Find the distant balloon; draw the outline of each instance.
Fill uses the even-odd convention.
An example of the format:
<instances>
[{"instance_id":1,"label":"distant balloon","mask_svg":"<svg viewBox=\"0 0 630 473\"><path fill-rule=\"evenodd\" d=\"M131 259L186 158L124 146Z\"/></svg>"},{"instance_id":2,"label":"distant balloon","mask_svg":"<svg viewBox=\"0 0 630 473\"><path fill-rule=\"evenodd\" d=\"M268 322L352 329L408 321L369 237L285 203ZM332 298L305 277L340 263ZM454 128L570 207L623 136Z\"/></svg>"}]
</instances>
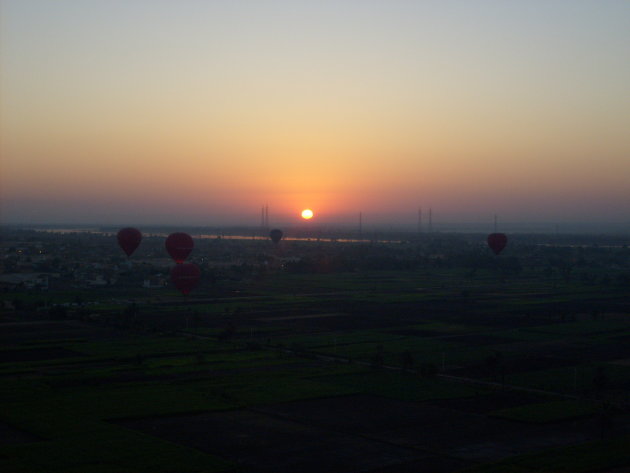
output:
<instances>
[{"instance_id":1,"label":"distant balloon","mask_svg":"<svg viewBox=\"0 0 630 473\"><path fill-rule=\"evenodd\" d=\"M119 245L127 255L129 257L136 250L140 243L142 238L142 234L138 229L130 227L120 229L117 235L118 243Z\"/></svg>"},{"instance_id":2,"label":"distant balloon","mask_svg":"<svg viewBox=\"0 0 630 473\"><path fill-rule=\"evenodd\" d=\"M500 254L507 244L507 236L503 233L493 233L487 236L487 241L488 245L496 255Z\"/></svg>"},{"instance_id":3,"label":"distant balloon","mask_svg":"<svg viewBox=\"0 0 630 473\"><path fill-rule=\"evenodd\" d=\"M283 236L283 232L279 229L274 229L272 230L271 230L269 235L273 243L277 244L281 240Z\"/></svg>"},{"instance_id":4,"label":"distant balloon","mask_svg":"<svg viewBox=\"0 0 630 473\"><path fill-rule=\"evenodd\" d=\"M187 295L197 284L200 278L201 272L197 265L190 263L184 264L176 264L171 271L171 279L175 287L183 293L181 294Z\"/></svg>"},{"instance_id":5,"label":"distant balloon","mask_svg":"<svg viewBox=\"0 0 630 473\"><path fill-rule=\"evenodd\" d=\"M180 232L170 234L165 243L166 248L170 256L174 259L176 263L183 263L191 252L194 246L194 243L192 237L186 233Z\"/></svg>"}]
</instances>

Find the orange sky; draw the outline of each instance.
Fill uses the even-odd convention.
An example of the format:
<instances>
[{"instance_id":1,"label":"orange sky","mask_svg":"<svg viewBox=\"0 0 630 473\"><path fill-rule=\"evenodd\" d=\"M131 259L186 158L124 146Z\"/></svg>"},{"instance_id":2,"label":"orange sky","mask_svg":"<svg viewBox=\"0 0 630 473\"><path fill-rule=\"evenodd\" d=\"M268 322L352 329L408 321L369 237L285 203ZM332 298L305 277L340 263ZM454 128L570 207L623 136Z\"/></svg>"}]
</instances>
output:
<instances>
[{"instance_id":1,"label":"orange sky","mask_svg":"<svg viewBox=\"0 0 630 473\"><path fill-rule=\"evenodd\" d=\"M3 0L2 5L1 88L2 220L18 222L133 222L168 223L257 222L260 206L268 203L276 219L296 217L303 208L312 207L320 221L342 220L361 211L383 222L415 215L418 206L433 207L450 220L482 221L498 211L506 220L597 220L626 221L630 219L630 93L630 5L626 2L479 2L474 7L460 2L345 2L340 6L332 3L288 2L221 4L198 2L59 2Z\"/></svg>"}]
</instances>

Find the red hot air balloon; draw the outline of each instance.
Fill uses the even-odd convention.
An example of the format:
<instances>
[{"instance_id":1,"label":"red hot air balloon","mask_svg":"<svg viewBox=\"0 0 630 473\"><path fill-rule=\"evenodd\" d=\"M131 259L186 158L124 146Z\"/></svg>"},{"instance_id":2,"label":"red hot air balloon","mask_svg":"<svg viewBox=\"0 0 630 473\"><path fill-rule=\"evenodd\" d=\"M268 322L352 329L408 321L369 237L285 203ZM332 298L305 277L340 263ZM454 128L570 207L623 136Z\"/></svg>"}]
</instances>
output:
<instances>
[{"instance_id":1,"label":"red hot air balloon","mask_svg":"<svg viewBox=\"0 0 630 473\"><path fill-rule=\"evenodd\" d=\"M271 230L269 235L274 244L277 244L282 239L283 233L280 229L275 229Z\"/></svg>"},{"instance_id":2,"label":"red hot air balloon","mask_svg":"<svg viewBox=\"0 0 630 473\"><path fill-rule=\"evenodd\" d=\"M507 236L503 233L493 233L487 236L487 241L488 245L496 255L500 254L502 250L506 247L507 243Z\"/></svg>"},{"instance_id":3,"label":"red hot air balloon","mask_svg":"<svg viewBox=\"0 0 630 473\"><path fill-rule=\"evenodd\" d=\"M175 287L183 293L181 294L187 295L197 284L200 278L201 273L199 268L197 265L190 263L178 264L173 267L171 271L171 279Z\"/></svg>"},{"instance_id":4,"label":"red hot air balloon","mask_svg":"<svg viewBox=\"0 0 630 473\"><path fill-rule=\"evenodd\" d=\"M170 234L165 243L166 248L170 256L179 264L183 263L191 252L194 246L194 243L192 237L186 233L180 232Z\"/></svg>"},{"instance_id":5,"label":"red hot air balloon","mask_svg":"<svg viewBox=\"0 0 630 473\"><path fill-rule=\"evenodd\" d=\"M120 230L117 234L117 239L119 245L127 255L129 257L136 250L140 243L142 238L142 234L139 230L135 228L128 227Z\"/></svg>"}]
</instances>

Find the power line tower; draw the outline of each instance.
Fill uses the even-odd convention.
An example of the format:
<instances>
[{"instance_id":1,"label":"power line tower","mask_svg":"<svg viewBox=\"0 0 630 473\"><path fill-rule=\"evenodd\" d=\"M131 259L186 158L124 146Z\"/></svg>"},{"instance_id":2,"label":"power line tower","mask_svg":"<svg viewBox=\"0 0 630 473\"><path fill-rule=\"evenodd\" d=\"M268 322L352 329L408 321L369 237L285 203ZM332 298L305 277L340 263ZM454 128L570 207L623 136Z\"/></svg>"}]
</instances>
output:
<instances>
[{"instance_id":1,"label":"power line tower","mask_svg":"<svg viewBox=\"0 0 630 473\"><path fill-rule=\"evenodd\" d=\"M430 233L432 233L433 230L432 225L432 208L429 209L429 214L428 231Z\"/></svg>"},{"instance_id":2,"label":"power line tower","mask_svg":"<svg viewBox=\"0 0 630 473\"><path fill-rule=\"evenodd\" d=\"M261 222L260 220L261 229L264 231L269 228L269 212L268 205L263 205L261 208Z\"/></svg>"}]
</instances>

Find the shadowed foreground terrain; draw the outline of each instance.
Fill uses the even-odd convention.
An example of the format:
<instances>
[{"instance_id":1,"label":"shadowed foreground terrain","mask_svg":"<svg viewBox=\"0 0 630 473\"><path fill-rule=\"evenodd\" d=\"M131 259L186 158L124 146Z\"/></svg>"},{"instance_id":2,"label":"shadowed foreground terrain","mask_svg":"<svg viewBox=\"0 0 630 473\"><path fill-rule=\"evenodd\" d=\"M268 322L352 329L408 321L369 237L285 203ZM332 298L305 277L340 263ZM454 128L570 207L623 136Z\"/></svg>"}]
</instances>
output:
<instances>
[{"instance_id":1,"label":"shadowed foreground terrain","mask_svg":"<svg viewBox=\"0 0 630 473\"><path fill-rule=\"evenodd\" d=\"M209 472L213 471L466 472L580 472L613 471L630 466L630 304L629 295L630 252L617 241L559 241L539 236L518 236L499 258L489 255L480 235L434 235L396 243L283 241L278 248L263 240L198 239L192 259L202 267L202 282L188 298L167 286L145 288L142 281L168 279L169 262L163 254L163 238L149 236L128 264L108 235L61 234L16 231L3 239L3 313L0 323L0 469L13 472ZM47 288L11 283L16 274L47 274Z\"/></svg>"}]
</instances>

